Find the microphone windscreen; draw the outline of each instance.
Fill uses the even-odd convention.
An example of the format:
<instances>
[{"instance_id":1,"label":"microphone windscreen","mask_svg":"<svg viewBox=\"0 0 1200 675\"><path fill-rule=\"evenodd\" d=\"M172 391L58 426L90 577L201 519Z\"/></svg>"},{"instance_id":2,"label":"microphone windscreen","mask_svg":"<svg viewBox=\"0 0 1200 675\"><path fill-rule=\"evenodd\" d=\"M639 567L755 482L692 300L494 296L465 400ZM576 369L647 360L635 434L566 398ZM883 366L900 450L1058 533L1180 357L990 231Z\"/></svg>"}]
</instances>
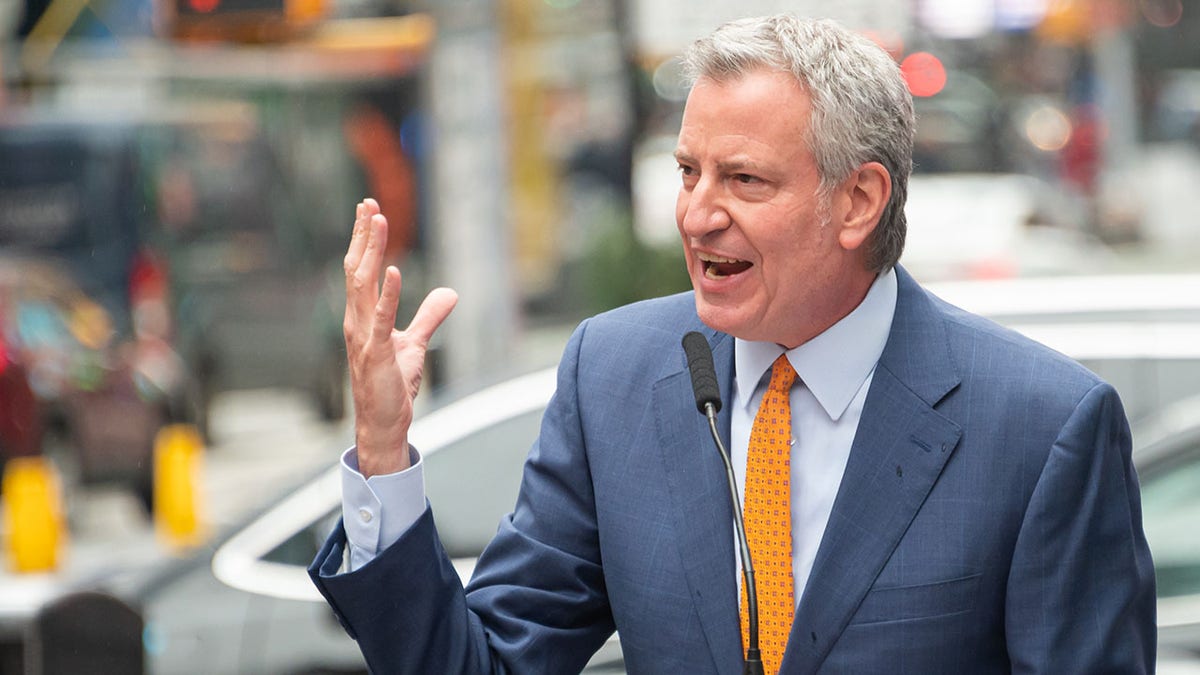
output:
<instances>
[{"instance_id":1,"label":"microphone windscreen","mask_svg":"<svg viewBox=\"0 0 1200 675\"><path fill-rule=\"evenodd\" d=\"M700 332L692 331L683 336L682 343L688 363L697 409L704 415L706 404L712 403L715 411L719 412L721 408L721 403L718 383L713 362L712 353L706 338Z\"/></svg>"}]
</instances>

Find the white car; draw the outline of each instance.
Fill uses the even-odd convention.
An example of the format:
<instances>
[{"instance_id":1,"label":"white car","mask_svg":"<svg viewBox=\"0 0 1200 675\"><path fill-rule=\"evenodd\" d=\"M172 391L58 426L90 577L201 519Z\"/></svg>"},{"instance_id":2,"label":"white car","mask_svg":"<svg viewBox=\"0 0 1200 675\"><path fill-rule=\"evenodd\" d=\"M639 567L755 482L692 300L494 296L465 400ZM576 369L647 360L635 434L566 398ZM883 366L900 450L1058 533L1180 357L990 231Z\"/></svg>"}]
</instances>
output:
<instances>
[{"instance_id":1,"label":"white car","mask_svg":"<svg viewBox=\"0 0 1200 675\"><path fill-rule=\"evenodd\" d=\"M1028 175L1008 173L918 173L910 176L905 211L909 228L901 263L918 279L925 282L953 279L985 279L1038 275L1105 271L1115 261L1111 250L1083 231L1081 206L1052 185Z\"/></svg>"}]
</instances>

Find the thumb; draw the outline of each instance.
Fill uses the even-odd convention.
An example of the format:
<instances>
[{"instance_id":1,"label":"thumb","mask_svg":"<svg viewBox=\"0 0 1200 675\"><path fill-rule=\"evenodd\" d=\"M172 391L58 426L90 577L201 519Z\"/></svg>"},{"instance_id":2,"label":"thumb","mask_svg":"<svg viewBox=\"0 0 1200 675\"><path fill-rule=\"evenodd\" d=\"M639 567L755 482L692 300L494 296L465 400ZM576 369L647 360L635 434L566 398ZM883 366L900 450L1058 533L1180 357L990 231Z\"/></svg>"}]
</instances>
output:
<instances>
[{"instance_id":1,"label":"thumb","mask_svg":"<svg viewBox=\"0 0 1200 675\"><path fill-rule=\"evenodd\" d=\"M435 332L445 320L457 304L458 296L456 292L450 288L440 287L432 290L422 302L409 325L406 333L421 344L427 344Z\"/></svg>"}]
</instances>

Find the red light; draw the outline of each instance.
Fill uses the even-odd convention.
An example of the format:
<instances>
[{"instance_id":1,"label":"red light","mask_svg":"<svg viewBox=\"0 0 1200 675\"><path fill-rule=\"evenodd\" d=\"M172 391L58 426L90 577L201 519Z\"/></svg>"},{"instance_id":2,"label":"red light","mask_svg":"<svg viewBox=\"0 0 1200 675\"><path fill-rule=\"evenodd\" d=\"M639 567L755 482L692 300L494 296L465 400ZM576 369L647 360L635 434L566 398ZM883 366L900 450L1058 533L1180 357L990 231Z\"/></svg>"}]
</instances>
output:
<instances>
[{"instance_id":1,"label":"red light","mask_svg":"<svg viewBox=\"0 0 1200 675\"><path fill-rule=\"evenodd\" d=\"M927 52L916 52L904 58L900 67L912 94L918 97L929 97L941 92L947 82L947 73L941 61L935 56Z\"/></svg>"},{"instance_id":2,"label":"red light","mask_svg":"<svg viewBox=\"0 0 1200 675\"><path fill-rule=\"evenodd\" d=\"M151 336L164 339L168 337L172 329L169 304L169 281L165 260L148 250L143 250L137 257L130 276L129 294L134 317L135 332L139 337L147 337Z\"/></svg>"},{"instance_id":3,"label":"red light","mask_svg":"<svg viewBox=\"0 0 1200 675\"><path fill-rule=\"evenodd\" d=\"M218 6L221 0L187 0L189 7L194 11L200 13L212 13Z\"/></svg>"},{"instance_id":4,"label":"red light","mask_svg":"<svg viewBox=\"0 0 1200 675\"><path fill-rule=\"evenodd\" d=\"M164 263L158 256L148 251L143 250L136 258L130 274L130 292L131 300L135 303L149 299L160 299L166 297L167 285L167 276Z\"/></svg>"}]
</instances>

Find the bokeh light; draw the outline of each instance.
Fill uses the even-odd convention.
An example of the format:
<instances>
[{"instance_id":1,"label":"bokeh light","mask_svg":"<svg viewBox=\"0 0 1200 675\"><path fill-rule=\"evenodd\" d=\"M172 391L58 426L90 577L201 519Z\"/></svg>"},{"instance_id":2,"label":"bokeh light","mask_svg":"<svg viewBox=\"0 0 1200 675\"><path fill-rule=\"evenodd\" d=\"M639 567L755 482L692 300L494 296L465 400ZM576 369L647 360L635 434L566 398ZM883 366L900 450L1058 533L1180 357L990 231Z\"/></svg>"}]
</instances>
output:
<instances>
[{"instance_id":1,"label":"bokeh light","mask_svg":"<svg viewBox=\"0 0 1200 675\"><path fill-rule=\"evenodd\" d=\"M1003 30L1026 30L1038 25L1045 17L1049 8L1050 0L997 0L995 6L995 19L996 27Z\"/></svg>"},{"instance_id":2,"label":"bokeh light","mask_svg":"<svg viewBox=\"0 0 1200 675\"><path fill-rule=\"evenodd\" d=\"M191 9L199 13L210 13L214 11L219 4L219 0L188 0L188 4Z\"/></svg>"},{"instance_id":3,"label":"bokeh light","mask_svg":"<svg viewBox=\"0 0 1200 675\"><path fill-rule=\"evenodd\" d=\"M933 96L942 91L947 81L947 73L941 61L933 54L926 52L916 52L904 58L900 67L912 94L918 97L928 97Z\"/></svg>"},{"instance_id":4,"label":"bokeh light","mask_svg":"<svg viewBox=\"0 0 1200 675\"><path fill-rule=\"evenodd\" d=\"M677 57L666 60L655 69L652 75L652 85L657 95L668 101L685 101L690 90L684 77L682 63Z\"/></svg>"},{"instance_id":5,"label":"bokeh light","mask_svg":"<svg viewBox=\"0 0 1200 675\"><path fill-rule=\"evenodd\" d=\"M1141 13L1148 23L1158 27L1166 28L1177 25L1182 18L1184 10L1181 0L1140 0L1138 4Z\"/></svg>"},{"instance_id":6,"label":"bokeh light","mask_svg":"<svg viewBox=\"0 0 1200 675\"><path fill-rule=\"evenodd\" d=\"M995 21L995 8L992 0L921 0L918 11L918 16L923 26L937 36L953 39L969 39L978 38L986 34L993 28Z\"/></svg>"},{"instance_id":7,"label":"bokeh light","mask_svg":"<svg viewBox=\"0 0 1200 675\"><path fill-rule=\"evenodd\" d=\"M1043 105L1033 110L1028 116L1024 125L1025 133L1031 144L1040 150L1048 152L1058 151L1064 148L1070 140L1072 133L1072 125L1066 114L1056 107L1049 105Z\"/></svg>"}]
</instances>

